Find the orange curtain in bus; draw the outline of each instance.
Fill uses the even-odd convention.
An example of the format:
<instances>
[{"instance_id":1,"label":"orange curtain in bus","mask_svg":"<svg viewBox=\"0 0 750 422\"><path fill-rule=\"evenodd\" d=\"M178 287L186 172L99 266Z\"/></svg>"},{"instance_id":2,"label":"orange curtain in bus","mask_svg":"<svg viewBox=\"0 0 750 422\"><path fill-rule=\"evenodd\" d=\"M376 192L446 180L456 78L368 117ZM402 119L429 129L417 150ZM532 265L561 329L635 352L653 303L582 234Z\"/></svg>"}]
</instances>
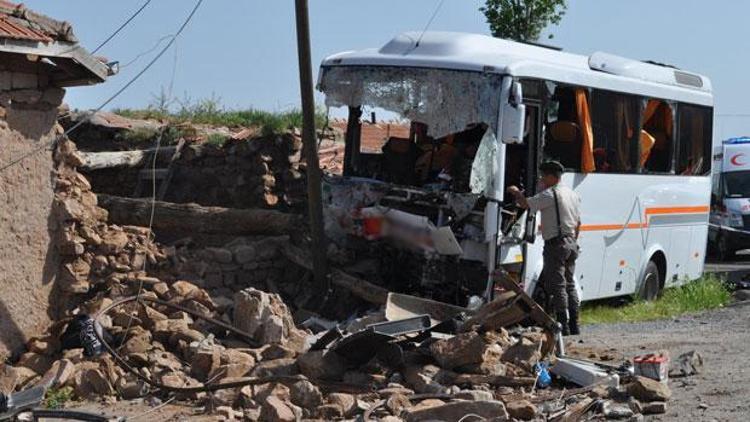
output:
<instances>
[{"instance_id":1,"label":"orange curtain in bus","mask_svg":"<svg viewBox=\"0 0 750 422\"><path fill-rule=\"evenodd\" d=\"M655 138L645 130L641 130L640 143L640 166L643 167L648 159L650 155L651 151L653 147L656 142Z\"/></svg>"},{"instance_id":2,"label":"orange curtain in bus","mask_svg":"<svg viewBox=\"0 0 750 422\"><path fill-rule=\"evenodd\" d=\"M648 121L652 118L658 109L662 101L652 99L649 100L643 113L643 125L645 126Z\"/></svg>"},{"instance_id":3,"label":"orange curtain in bus","mask_svg":"<svg viewBox=\"0 0 750 422\"><path fill-rule=\"evenodd\" d=\"M581 130L582 137L581 156L581 171L584 173L594 172L596 169L593 150L594 140L590 112L585 89L578 88L575 92L577 116L578 124Z\"/></svg>"},{"instance_id":4,"label":"orange curtain in bus","mask_svg":"<svg viewBox=\"0 0 750 422\"><path fill-rule=\"evenodd\" d=\"M661 128L665 133L669 139L671 139L673 128L672 110L668 104L662 101L661 100L649 100L643 114L643 126L646 126L653 117L659 112L659 115L655 116L661 118Z\"/></svg>"}]
</instances>

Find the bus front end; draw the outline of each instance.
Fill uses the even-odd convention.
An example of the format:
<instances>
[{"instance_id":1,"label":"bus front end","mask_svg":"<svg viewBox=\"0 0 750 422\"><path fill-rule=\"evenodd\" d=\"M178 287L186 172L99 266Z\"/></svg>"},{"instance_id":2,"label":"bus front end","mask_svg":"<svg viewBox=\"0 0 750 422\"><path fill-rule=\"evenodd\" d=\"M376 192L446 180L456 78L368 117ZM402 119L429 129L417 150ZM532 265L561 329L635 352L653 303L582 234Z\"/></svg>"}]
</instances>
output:
<instances>
[{"instance_id":1,"label":"bus front end","mask_svg":"<svg viewBox=\"0 0 750 422\"><path fill-rule=\"evenodd\" d=\"M415 294L443 302L466 306L490 296L489 275L499 263L515 265L517 271L523 261L518 214L502 211L505 146L502 141L504 131L522 133L523 108L517 98L511 78L495 73L420 67L359 65L355 66L329 65L323 64L317 88L324 93L329 113L346 117L343 175L326 175L323 188L325 227L329 240L345 253L337 254L341 266L354 269L358 275L396 292ZM504 112L517 124L506 131L500 123Z\"/></svg>"}]
</instances>

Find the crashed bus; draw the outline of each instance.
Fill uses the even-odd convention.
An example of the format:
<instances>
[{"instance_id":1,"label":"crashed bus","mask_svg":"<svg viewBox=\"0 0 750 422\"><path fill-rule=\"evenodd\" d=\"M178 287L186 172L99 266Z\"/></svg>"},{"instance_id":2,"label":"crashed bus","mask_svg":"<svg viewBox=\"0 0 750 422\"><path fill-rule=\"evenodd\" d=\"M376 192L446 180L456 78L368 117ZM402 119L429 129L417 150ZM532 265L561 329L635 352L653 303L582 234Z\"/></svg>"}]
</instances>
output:
<instances>
[{"instance_id":1,"label":"crashed bus","mask_svg":"<svg viewBox=\"0 0 750 422\"><path fill-rule=\"evenodd\" d=\"M604 53L580 56L545 47L472 34L429 32L400 34L381 48L335 54L322 61L318 83L328 107L344 110L347 116L343 175L326 177L323 185L326 232L350 270L395 292L412 293L467 307L492 296L492 272L501 266L533 295L542 266L542 247L537 216L520 209L504 191L511 185L521 186L527 196L537 192L537 167L545 159L556 159L567 168L562 180L582 197L581 253L574 273L582 301L635 294L651 300L664 288L700 277L703 269L709 208L713 99L708 78L658 63L631 60ZM376 149L362 141L363 128L377 123L376 113L390 115L409 130L387 137Z\"/></svg>"}]
</instances>

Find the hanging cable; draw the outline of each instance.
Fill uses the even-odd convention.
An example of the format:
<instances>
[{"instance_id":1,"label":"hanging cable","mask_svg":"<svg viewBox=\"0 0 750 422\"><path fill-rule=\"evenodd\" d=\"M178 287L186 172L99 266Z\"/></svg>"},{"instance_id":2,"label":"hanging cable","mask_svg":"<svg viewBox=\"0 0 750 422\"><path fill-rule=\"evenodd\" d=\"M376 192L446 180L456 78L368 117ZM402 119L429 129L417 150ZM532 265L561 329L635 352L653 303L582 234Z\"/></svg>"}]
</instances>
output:
<instances>
[{"instance_id":1,"label":"hanging cable","mask_svg":"<svg viewBox=\"0 0 750 422\"><path fill-rule=\"evenodd\" d=\"M155 239L153 235L153 224L155 216L155 211L157 195L156 172L156 166L164 134L169 129L168 124L161 129L157 138L155 147L151 163L151 186L152 190L151 197L151 206L148 227L148 236L147 240L150 247L153 245ZM173 38L174 43L174 54L170 82L167 89L164 106L168 107L172 97L175 77L176 76L178 53L177 49L176 38ZM132 327L132 323L135 316L131 313L121 342L118 349L122 347ZM139 280L138 289L136 295L136 301L141 297L143 290L143 280ZM146 273L148 264L148 260L144 260L141 271ZM180 150L179 144L175 153L176 155ZM168 180L162 180L162 183L168 183Z\"/></svg>"},{"instance_id":2,"label":"hanging cable","mask_svg":"<svg viewBox=\"0 0 750 422\"><path fill-rule=\"evenodd\" d=\"M125 63L120 65L121 70L131 65L142 57L149 54L157 49L161 45L163 41L170 38L174 38L174 34L168 34L158 39L156 43L149 49L137 54L134 58Z\"/></svg>"},{"instance_id":3,"label":"hanging cable","mask_svg":"<svg viewBox=\"0 0 750 422\"><path fill-rule=\"evenodd\" d=\"M99 106L78 122L67 130L62 134L56 137L50 142L44 143L19 157L0 167L1 172L19 163L25 159L49 147L53 146L61 139L65 137L82 125L90 120L91 117L108 105L118 97L134 83L154 65L166 52L174 43L176 39L184 30L202 4L204 0L198 0L186 19L175 34L161 51L137 74L122 87Z\"/></svg>"}]
</instances>

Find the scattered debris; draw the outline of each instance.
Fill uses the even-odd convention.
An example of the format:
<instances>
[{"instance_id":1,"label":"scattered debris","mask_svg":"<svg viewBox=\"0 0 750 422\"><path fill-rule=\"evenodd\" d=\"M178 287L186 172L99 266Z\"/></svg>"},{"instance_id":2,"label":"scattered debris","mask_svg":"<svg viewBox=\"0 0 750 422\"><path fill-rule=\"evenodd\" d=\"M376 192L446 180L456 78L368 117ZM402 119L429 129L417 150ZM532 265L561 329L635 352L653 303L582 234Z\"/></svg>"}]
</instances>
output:
<instances>
[{"instance_id":1,"label":"scattered debris","mask_svg":"<svg viewBox=\"0 0 750 422\"><path fill-rule=\"evenodd\" d=\"M332 270L328 305L319 315L305 307L311 293L305 281L310 263L304 243L271 229L270 222L279 221L275 210L253 220L274 236L257 235L228 238L222 231L209 241L193 237L173 240L168 246L156 242L154 233L142 226L111 224L115 213L137 214L142 225L145 200L119 200L95 195L88 180L71 165L78 153L73 142L62 141L56 154L59 162L56 215L60 228L58 247L63 255L61 284L63 317L42 336L28 340L26 352L13 362L0 367L0 390L7 394L39 387L71 388L77 398L108 401L138 399L168 393L227 420L238 418L283 421L306 419L425 420L459 421L468 414L487 419L572 420L594 410L606 416L665 412L670 389L663 383L631 375L627 369L563 357L557 324L505 273L494 274L497 294L493 302L464 307L394 291L360 277L361 267L342 267ZM627 405L628 395L644 403L637 413ZM181 206L180 210L201 213L208 207ZM213 224L230 226L236 220L226 219ZM212 215L224 215L230 211L211 209ZM157 213L170 209L170 205L158 205ZM568 389L570 382L583 387ZM694 356L686 359L695 367Z\"/></svg>"},{"instance_id":2,"label":"scattered debris","mask_svg":"<svg viewBox=\"0 0 750 422\"><path fill-rule=\"evenodd\" d=\"M682 354L677 358L675 362L677 366L670 371L670 376L679 376L686 377L701 373L703 363L703 359L701 355L694 350Z\"/></svg>"},{"instance_id":3,"label":"scattered debris","mask_svg":"<svg viewBox=\"0 0 750 422\"><path fill-rule=\"evenodd\" d=\"M633 358L634 375L638 375L653 379L661 382L665 382L668 380L670 359L667 351L659 351L661 352L637 356Z\"/></svg>"}]
</instances>

